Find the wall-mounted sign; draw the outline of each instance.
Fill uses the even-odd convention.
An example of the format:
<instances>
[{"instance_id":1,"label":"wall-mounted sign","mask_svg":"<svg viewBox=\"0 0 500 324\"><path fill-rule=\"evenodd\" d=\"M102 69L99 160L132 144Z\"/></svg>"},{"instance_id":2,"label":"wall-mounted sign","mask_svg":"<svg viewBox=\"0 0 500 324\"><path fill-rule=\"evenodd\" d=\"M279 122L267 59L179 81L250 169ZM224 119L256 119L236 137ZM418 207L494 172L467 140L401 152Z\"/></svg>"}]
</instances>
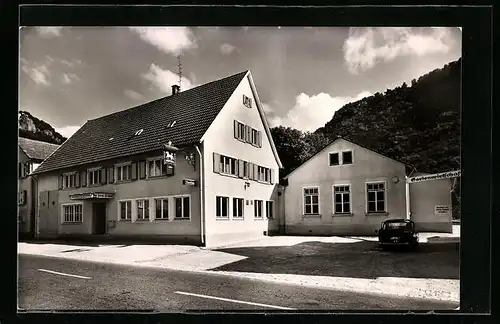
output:
<instances>
[{"instance_id":1,"label":"wall-mounted sign","mask_svg":"<svg viewBox=\"0 0 500 324\"><path fill-rule=\"evenodd\" d=\"M408 178L407 181L409 183L421 182L431 180L438 180L443 179L456 178L461 176L461 170L457 170L455 171L451 171L433 174L427 175L417 176Z\"/></svg>"},{"instance_id":2,"label":"wall-mounted sign","mask_svg":"<svg viewBox=\"0 0 500 324\"><path fill-rule=\"evenodd\" d=\"M93 192L88 192L86 193L79 193L70 195L70 199L72 200L76 200L95 199L110 199L114 197L114 193Z\"/></svg>"},{"instance_id":3,"label":"wall-mounted sign","mask_svg":"<svg viewBox=\"0 0 500 324\"><path fill-rule=\"evenodd\" d=\"M451 211L451 206L449 205L436 205L435 208L435 216L441 217L442 216L448 217L450 215Z\"/></svg>"},{"instance_id":4,"label":"wall-mounted sign","mask_svg":"<svg viewBox=\"0 0 500 324\"><path fill-rule=\"evenodd\" d=\"M175 153L164 150L164 154L163 158L164 160L164 164L174 165L175 167Z\"/></svg>"},{"instance_id":5,"label":"wall-mounted sign","mask_svg":"<svg viewBox=\"0 0 500 324\"><path fill-rule=\"evenodd\" d=\"M191 179L184 179L183 181L183 185L194 186L196 185L196 181Z\"/></svg>"},{"instance_id":6,"label":"wall-mounted sign","mask_svg":"<svg viewBox=\"0 0 500 324\"><path fill-rule=\"evenodd\" d=\"M27 192L26 190L22 190L22 191L18 193L18 205L22 205L26 204L26 198Z\"/></svg>"}]
</instances>

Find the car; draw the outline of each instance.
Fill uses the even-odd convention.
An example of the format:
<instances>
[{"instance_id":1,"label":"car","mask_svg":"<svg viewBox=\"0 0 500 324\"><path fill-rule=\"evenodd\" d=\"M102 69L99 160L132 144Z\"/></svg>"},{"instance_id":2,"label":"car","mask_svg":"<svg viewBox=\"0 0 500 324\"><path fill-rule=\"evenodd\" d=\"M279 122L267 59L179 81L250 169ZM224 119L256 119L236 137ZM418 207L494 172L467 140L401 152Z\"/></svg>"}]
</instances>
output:
<instances>
[{"instance_id":1,"label":"car","mask_svg":"<svg viewBox=\"0 0 500 324\"><path fill-rule=\"evenodd\" d=\"M379 245L383 248L389 246L407 246L411 248L416 248L418 245L418 235L416 232L415 224L412 220L406 219L388 219L381 223L380 229L375 231L378 235L378 239Z\"/></svg>"}]
</instances>

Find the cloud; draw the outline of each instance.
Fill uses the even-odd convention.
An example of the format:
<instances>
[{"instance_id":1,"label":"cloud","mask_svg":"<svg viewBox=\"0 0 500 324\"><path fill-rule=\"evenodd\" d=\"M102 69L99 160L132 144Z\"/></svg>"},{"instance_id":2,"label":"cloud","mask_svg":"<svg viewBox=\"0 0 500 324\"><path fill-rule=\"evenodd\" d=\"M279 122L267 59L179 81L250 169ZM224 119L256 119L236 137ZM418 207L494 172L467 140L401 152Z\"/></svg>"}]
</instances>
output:
<instances>
[{"instance_id":1,"label":"cloud","mask_svg":"<svg viewBox=\"0 0 500 324\"><path fill-rule=\"evenodd\" d=\"M63 27L38 27L37 30L40 36L44 37L45 38L57 37L61 36L62 33L61 32Z\"/></svg>"},{"instance_id":2,"label":"cloud","mask_svg":"<svg viewBox=\"0 0 500 324\"><path fill-rule=\"evenodd\" d=\"M75 74L73 73L64 73L62 77L62 79L63 83L68 84L70 84L74 81L72 80L76 80L77 81L81 79Z\"/></svg>"},{"instance_id":3,"label":"cloud","mask_svg":"<svg viewBox=\"0 0 500 324\"><path fill-rule=\"evenodd\" d=\"M63 126L65 127L56 128L55 130L62 135L67 138L71 137L81 126Z\"/></svg>"},{"instance_id":4,"label":"cloud","mask_svg":"<svg viewBox=\"0 0 500 324\"><path fill-rule=\"evenodd\" d=\"M48 86L52 83L47 79L50 74L46 66L44 65L37 66L32 68L27 66L28 65L25 65L21 68L23 72L25 72L36 84L41 85Z\"/></svg>"},{"instance_id":5,"label":"cloud","mask_svg":"<svg viewBox=\"0 0 500 324\"><path fill-rule=\"evenodd\" d=\"M289 111L285 117L281 117L277 116L269 119L270 123L272 127L280 125L289 126L304 131L314 131L318 128L321 127L333 117L334 113L345 105L371 95L369 91L364 91L353 97L333 97L326 93L321 93L312 96L302 93L296 97L296 102L294 107Z\"/></svg>"},{"instance_id":6,"label":"cloud","mask_svg":"<svg viewBox=\"0 0 500 324\"><path fill-rule=\"evenodd\" d=\"M135 91L130 89L126 89L125 91L124 89L124 94L128 97L135 100L139 100L143 98L143 95Z\"/></svg>"},{"instance_id":7,"label":"cloud","mask_svg":"<svg viewBox=\"0 0 500 324\"><path fill-rule=\"evenodd\" d=\"M184 51L184 50L197 47L196 41L191 31L188 27L130 27L130 29L138 34L145 41L155 46L162 51L166 53L171 53L177 55Z\"/></svg>"},{"instance_id":8,"label":"cloud","mask_svg":"<svg viewBox=\"0 0 500 324\"><path fill-rule=\"evenodd\" d=\"M167 69L162 69L157 64L151 64L148 72L142 75L143 78L148 81L163 93L171 94L171 86L179 83L179 76L175 73ZM187 90L193 87L195 85L188 79L182 76L181 83L181 91Z\"/></svg>"},{"instance_id":9,"label":"cloud","mask_svg":"<svg viewBox=\"0 0 500 324\"><path fill-rule=\"evenodd\" d=\"M225 43L220 46L220 50L223 55L229 55L237 50L238 49L234 46L228 43Z\"/></svg>"},{"instance_id":10,"label":"cloud","mask_svg":"<svg viewBox=\"0 0 500 324\"><path fill-rule=\"evenodd\" d=\"M453 42L449 28L441 27L436 27L421 29L414 29L406 27L381 27L379 28L350 28L348 37L345 41L343 46L344 60L350 72L354 74L370 69L380 62L386 62L394 60L398 56L416 55L421 56L429 54L446 53L450 50Z\"/></svg>"}]
</instances>

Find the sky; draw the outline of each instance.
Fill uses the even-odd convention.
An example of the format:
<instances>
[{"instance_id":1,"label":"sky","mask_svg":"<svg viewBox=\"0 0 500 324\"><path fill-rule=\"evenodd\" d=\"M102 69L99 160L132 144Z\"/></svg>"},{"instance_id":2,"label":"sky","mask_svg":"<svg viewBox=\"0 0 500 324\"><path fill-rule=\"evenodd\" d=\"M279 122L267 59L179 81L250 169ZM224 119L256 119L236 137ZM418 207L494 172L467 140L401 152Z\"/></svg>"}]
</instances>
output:
<instances>
[{"instance_id":1,"label":"sky","mask_svg":"<svg viewBox=\"0 0 500 324\"><path fill-rule=\"evenodd\" d=\"M64 136L69 137L88 120L139 105L171 94L171 85L179 83L178 55L180 55L182 76L181 86L183 90L247 70L251 71L270 126L289 126L305 131L313 131L322 126L345 104L401 85L461 57L461 28L430 27L426 28L394 27L368 28L314 27L22 27L20 31L19 94L20 108L48 123Z\"/></svg>"}]
</instances>

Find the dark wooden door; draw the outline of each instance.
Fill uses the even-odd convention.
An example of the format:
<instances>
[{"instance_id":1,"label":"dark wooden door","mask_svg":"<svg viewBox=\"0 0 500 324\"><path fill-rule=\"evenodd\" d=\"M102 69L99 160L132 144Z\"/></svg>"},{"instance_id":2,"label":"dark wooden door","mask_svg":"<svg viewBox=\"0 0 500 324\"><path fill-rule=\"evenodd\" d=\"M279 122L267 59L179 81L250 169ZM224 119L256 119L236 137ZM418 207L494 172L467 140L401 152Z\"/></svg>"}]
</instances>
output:
<instances>
[{"instance_id":1,"label":"dark wooden door","mask_svg":"<svg viewBox=\"0 0 500 324\"><path fill-rule=\"evenodd\" d=\"M106 223L107 225L106 216L106 203L96 202L94 203L93 204L93 222L94 234L103 235L101 234L106 234Z\"/></svg>"}]
</instances>

